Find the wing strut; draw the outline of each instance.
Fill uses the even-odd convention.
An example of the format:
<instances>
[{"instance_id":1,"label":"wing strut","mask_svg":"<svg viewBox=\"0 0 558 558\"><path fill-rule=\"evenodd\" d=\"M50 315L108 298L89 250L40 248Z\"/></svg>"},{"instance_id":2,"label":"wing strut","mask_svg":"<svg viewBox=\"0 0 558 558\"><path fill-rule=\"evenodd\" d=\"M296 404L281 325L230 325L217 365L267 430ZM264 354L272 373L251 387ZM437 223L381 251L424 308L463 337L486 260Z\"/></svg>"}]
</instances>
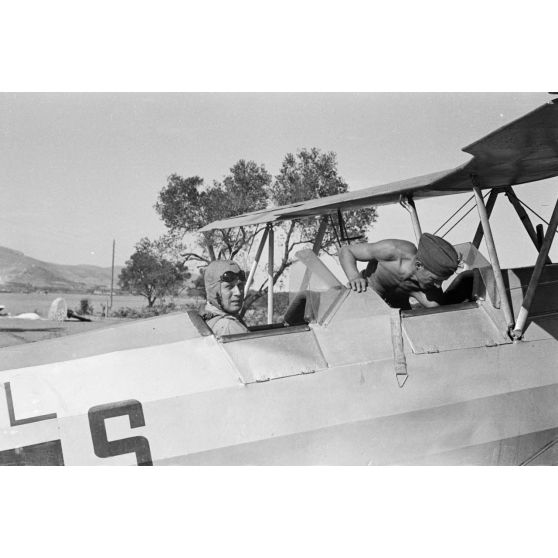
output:
<instances>
[{"instance_id":1,"label":"wing strut","mask_svg":"<svg viewBox=\"0 0 558 558\"><path fill-rule=\"evenodd\" d=\"M251 267L246 283L244 293L244 297L246 298L248 294L249 290L254 278L255 272L259 263L264 246L266 242L269 230L266 225L261 240L256 253L255 259Z\"/></svg>"},{"instance_id":2,"label":"wing strut","mask_svg":"<svg viewBox=\"0 0 558 558\"><path fill-rule=\"evenodd\" d=\"M312 249L315 254L318 255L320 251L324 236L327 228L328 220L328 215L321 217L320 223L313 245Z\"/></svg>"},{"instance_id":3,"label":"wing strut","mask_svg":"<svg viewBox=\"0 0 558 558\"><path fill-rule=\"evenodd\" d=\"M400 196L400 205L406 209L409 213L411 217L413 228L417 243L419 242L422 232L415 205L412 194L405 196Z\"/></svg>"},{"instance_id":4,"label":"wing strut","mask_svg":"<svg viewBox=\"0 0 558 558\"><path fill-rule=\"evenodd\" d=\"M473 192L475 196L478 211L483 230L488 251L493 270L496 283L500 296L502 307L508 328L508 332L511 332L515 322L507 295L503 278L488 217L487 209L484 202L479 185L478 179L475 175L471 175L473 186Z\"/></svg>"},{"instance_id":5,"label":"wing strut","mask_svg":"<svg viewBox=\"0 0 558 558\"><path fill-rule=\"evenodd\" d=\"M267 227L268 229L268 281L267 314L267 324L273 324L273 282L274 260L274 231L272 223L268 223Z\"/></svg>"},{"instance_id":6,"label":"wing strut","mask_svg":"<svg viewBox=\"0 0 558 558\"><path fill-rule=\"evenodd\" d=\"M542 246L543 245L539 241L537 233L527 213L520 202L511 186L505 189L505 194L515 209L520 219L539 254ZM547 255L546 262L548 264L552 263L549 257Z\"/></svg>"},{"instance_id":7,"label":"wing strut","mask_svg":"<svg viewBox=\"0 0 558 558\"><path fill-rule=\"evenodd\" d=\"M486 204L487 217L490 218L490 216L494 207L499 191L495 189L492 189L489 196L488 200ZM480 222L478 226L472 243L474 247L478 249L482 240L484 232L482 222Z\"/></svg>"},{"instance_id":8,"label":"wing strut","mask_svg":"<svg viewBox=\"0 0 558 558\"><path fill-rule=\"evenodd\" d=\"M530 308L533 302L536 291L544 265L553 242L558 225L558 201L557 201L549 224L540 250L539 255L524 298L513 333L514 340L518 340L522 338L523 333L529 313Z\"/></svg>"}]
</instances>

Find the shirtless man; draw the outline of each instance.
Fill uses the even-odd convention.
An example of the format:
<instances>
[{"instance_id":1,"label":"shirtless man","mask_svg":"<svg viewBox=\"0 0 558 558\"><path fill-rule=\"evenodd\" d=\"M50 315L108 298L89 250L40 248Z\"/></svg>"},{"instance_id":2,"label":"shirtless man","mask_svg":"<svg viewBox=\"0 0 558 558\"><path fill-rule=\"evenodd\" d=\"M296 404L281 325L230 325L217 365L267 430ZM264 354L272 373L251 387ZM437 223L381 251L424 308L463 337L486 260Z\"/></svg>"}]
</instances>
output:
<instances>
[{"instance_id":1,"label":"shirtless man","mask_svg":"<svg viewBox=\"0 0 558 558\"><path fill-rule=\"evenodd\" d=\"M384 240L374 243L355 244L342 247L339 254L340 263L349 280L347 287L358 292L364 292L369 284L390 306L406 309L410 308L409 297L413 297L420 304L425 307L433 307L444 303L444 297L441 287L442 282L454 273L459 263L459 256L451 244L439 237L426 233L419 240L418 250L411 242L394 239ZM359 274L356 264L357 260L369 262L366 270Z\"/></svg>"}]
</instances>

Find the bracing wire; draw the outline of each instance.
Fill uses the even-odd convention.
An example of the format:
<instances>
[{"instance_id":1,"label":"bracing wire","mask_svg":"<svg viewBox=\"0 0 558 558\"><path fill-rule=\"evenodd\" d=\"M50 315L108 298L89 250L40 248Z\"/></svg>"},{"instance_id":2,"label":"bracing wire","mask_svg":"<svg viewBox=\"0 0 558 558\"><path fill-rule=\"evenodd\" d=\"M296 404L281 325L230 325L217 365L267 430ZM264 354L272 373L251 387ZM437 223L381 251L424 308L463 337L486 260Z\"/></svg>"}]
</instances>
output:
<instances>
[{"instance_id":1,"label":"bracing wire","mask_svg":"<svg viewBox=\"0 0 558 558\"><path fill-rule=\"evenodd\" d=\"M443 234L441 238L445 238L449 233L475 209L475 205L469 209L458 221Z\"/></svg>"},{"instance_id":2,"label":"bracing wire","mask_svg":"<svg viewBox=\"0 0 558 558\"><path fill-rule=\"evenodd\" d=\"M517 198L520 203L527 209L530 211L542 221L547 225L549 225L549 222L546 220L531 208L528 205L518 198ZM558 234L558 230L554 233L557 234Z\"/></svg>"},{"instance_id":3,"label":"bracing wire","mask_svg":"<svg viewBox=\"0 0 558 558\"><path fill-rule=\"evenodd\" d=\"M471 196L468 200L457 209L442 225L436 230L434 234L436 234L452 219L475 197ZM443 239L448 234L475 209L476 205L474 204L459 220L442 235ZM491 194L489 192L483 196L483 201Z\"/></svg>"},{"instance_id":4,"label":"bracing wire","mask_svg":"<svg viewBox=\"0 0 558 558\"><path fill-rule=\"evenodd\" d=\"M443 223L433 234L436 235L446 224L450 222L453 217L470 202L474 197L475 196L472 196L468 199Z\"/></svg>"}]
</instances>

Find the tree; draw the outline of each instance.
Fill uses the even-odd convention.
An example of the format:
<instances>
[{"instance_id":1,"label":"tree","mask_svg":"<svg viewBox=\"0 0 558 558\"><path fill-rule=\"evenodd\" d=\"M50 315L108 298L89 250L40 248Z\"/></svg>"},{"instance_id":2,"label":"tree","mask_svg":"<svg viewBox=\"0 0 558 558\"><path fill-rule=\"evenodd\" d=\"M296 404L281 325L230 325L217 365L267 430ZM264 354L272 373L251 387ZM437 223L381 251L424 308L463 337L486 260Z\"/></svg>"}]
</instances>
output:
<instances>
[{"instance_id":1,"label":"tree","mask_svg":"<svg viewBox=\"0 0 558 558\"><path fill-rule=\"evenodd\" d=\"M197 176L186 178L173 174L168 178L166 187L161 190L155 209L169 230L169 234L166 240L168 245L174 244L177 251L184 247L184 234L194 232L208 223L243 213L266 208L268 200L268 189L272 178L263 165L258 165L252 161L239 160L230 170L230 174L221 182L214 181L212 186L205 188L203 179ZM242 227L238 231L234 230L214 231L197 234L197 243L200 250L182 250L185 259L206 262L217 259L232 259L251 241L256 231Z\"/></svg>"},{"instance_id":2,"label":"tree","mask_svg":"<svg viewBox=\"0 0 558 558\"><path fill-rule=\"evenodd\" d=\"M184 261L193 260L204 262L222 258L231 259L248 248L264 227L254 226L200 233L195 232L208 223L244 213L281 205L347 192L349 186L338 174L336 153L332 152L323 153L317 148L299 150L296 155L290 153L285 156L278 175L272 178L263 165L258 165L252 161L240 160L230 169L230 173L220 182L214 181L211 187L205 187L203 179L197 176L183 178L175 174L169 176L166 187L161 190L155 208L169 230L166 240L168 246L183 254ZM280 259L274 268L273 285L293 262L294 247L314 241L318 226L316 218L307 218L275 226L281 229ZM363 235L368 227L376 218L375 208L344 212L345 227L349 236ZM245 310L268 291L267 279L250 293L244 306ZM324 238L322 248L329 252L339 239L331 229ZM184 242L188 234L194 234L195 249L186 249Z\"/></svg>"},{"instance_id":3,"label":"tree","mask_svg":"<svg viewBox=\"0 0 558 558\"><path fill-rule=\"evenodd\" d=\"M269 190L270 205L279 206L348 192L348 185L338 173L336 153L332 152L323 153L317 148L299 150L296 155L289 153L285 156L279 172ZM280 262L274 267L273 285L294 262L294 249L299 245L311 243L317 235L319 224L315 218L305 218L278 225L283 231L283 243ZM374 207L344 212L343 219L346 232L349 237L357 237L364 236L368 227L377 219L376 211ZM339 224L336 217L332 220L334 227L329 227L322 241L321 248L332 255L332 248L340 243L339 232ZM245 306L247 308L268 291L265 282L248 296Z\"/></svg>"},{"instance_id":4,"label":"tree","mask_svg":"<svg viewBox=\"0 0 558 558\"><path fill-rule=\"evenodd\" d=\"M182 288L185 280L189 278L191 274L187 271L187 267L182 263L175 263L164 257L164 245L156 241L151 241L147 238L143 238L136 244L135 251L126 263L119 276L119 283L121 288L135 294L145 297L150 308L154 305L155 301L168 295L177 295Z\"/></svg>"}]
</instances>

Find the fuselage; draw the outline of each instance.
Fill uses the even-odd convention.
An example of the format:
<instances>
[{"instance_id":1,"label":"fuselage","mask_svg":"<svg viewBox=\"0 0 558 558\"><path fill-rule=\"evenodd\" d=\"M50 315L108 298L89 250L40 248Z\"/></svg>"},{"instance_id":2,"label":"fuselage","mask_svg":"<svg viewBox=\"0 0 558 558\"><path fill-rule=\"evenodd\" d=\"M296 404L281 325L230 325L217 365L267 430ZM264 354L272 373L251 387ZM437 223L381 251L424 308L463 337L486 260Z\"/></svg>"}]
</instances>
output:
<instances>
[{"instance_id":1,"label":"fuselage","mask_svg":"<svg viewBox=\"0 0 558 558\"><path fill-rule=\"evenodd\" d=\"M114 465L119 464L495 464L546 463L557 461L553 443L558 437L558 342L558 316L548 311L532 321L522 342L511 343L496 309L488 299L433 311L411 311L400 316L406 380L401 388L394 365L394 312L374 292L359 293L342 291L315 296L314 319L307 324L249 333L236 339L217 339L190 313L178 313L52 340L2 349L0 380L0 464Z\"/></svg>"}]
</instances>

